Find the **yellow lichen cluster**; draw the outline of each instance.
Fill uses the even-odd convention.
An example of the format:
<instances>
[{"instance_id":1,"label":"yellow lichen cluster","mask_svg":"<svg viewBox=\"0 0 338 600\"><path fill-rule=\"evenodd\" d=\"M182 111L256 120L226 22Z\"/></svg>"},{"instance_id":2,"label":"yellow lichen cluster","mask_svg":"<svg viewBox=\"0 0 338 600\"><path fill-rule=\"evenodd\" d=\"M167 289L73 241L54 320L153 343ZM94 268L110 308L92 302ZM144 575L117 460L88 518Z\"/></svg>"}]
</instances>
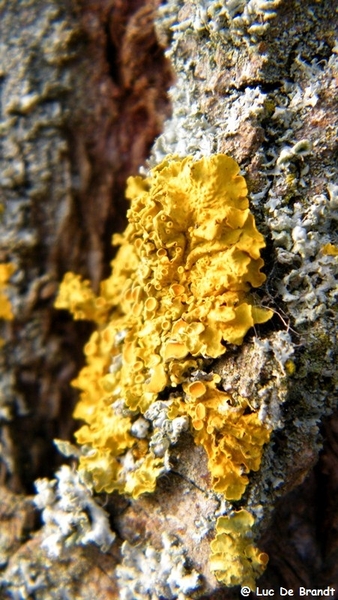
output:
<instances>
[{"instance_id":1,"label":"yellow lichen cluster","mask_svg":"<svg viewBox=\"0 0 338 600\"><path fill-rule=\"evenodd\" d=\"M322 247L322 251L323 255L333 256L337 256L338 254L338 246L335 245L331 243L327 243Z\"/></svg>"},{"instance_id":2,"label":"yellow lichen cluster","mask_svg":"<svg viewBox=\"0 0 338 600\"><path fill-rule=\"evenodd\" d=\"M173 418L180 414L188 414L191 419L195 442L203 446L207 453L209 470L212 476L212 486L215 491L221 493L229 500L239 500L242 496L248 483L248 479L246 475L250 470L257 471L260 465L263 445L269 441L270 430L263 426L256 413L252 412L246 413L248 406L247 400L238 397L235 407L231 395L217 390L216 385L220 380L219 376L214 375L212 383L197 382L183 384L184 400L174 400L169 411L169 416Z\"/></svg>"},{"instance_id":3,"label":"yellow lichen cluster","mask_svg":"<svg viewBox=\"0 0 338 600\"><path fill-rule=\"evenodd\" d=\"M230 516L222 517L218 518L216 528L216 534L215 538L211 543L210 569L214 572L219 581L230 587L237 585L246 586L253 590L255 589L255 579L261 575L265 568L268 561L268 555L260 551L253 545L252 534L252 527L254 524L254 517L247 511L242 509Z\"/></svg>"},{"instance_id":4,"label":"yellow lichen cluster","mask_svg":"<svg viewBox=\"0 0 338 600\"><path fill-rule=\"evenodd\" d=\"M270 311L253 306L248 294L250 286L259 286L264 280L260 250L265 245L263 237L257 230L248 207L246 184L235 161L223 154L195 162L189 157L182 159L170 157L153 170L150 178L129 178L127 196L132 202L128 214L129 224L123 235L115 236L114 243L122 245L113 264L112 276L101 284L101 295L96 299L88 284L75 275L66 274L56 304L57 308L69 308L77 318L88 318L102 324L85 346L87 363L74 384L84 391L74 415L88 423L76 434L79 443L89 446L93 451L81 460L81 466L91 471L98 490L130 489L131 469L123 479L123 464L118 458L133 446L138 466L133 471L144 471L143 462L147 456L152 473L159 468L158 461L150 461L147 447L130 436L131 417L115 414L111 405L121 397L129 409L144 413L166 387L177 387L185 381L191 371L199 366L204 358L215 358L227 351L224 342L240 344L249 328L270 318ZM268 433L255 414L242 415L248 405L232 406L232 398L220 393L212 383L204 386L208 392L199 404L199 410L208 403L208 427L198 432L195 439L206 447L216 488L227 494L228 485L236 488L236 492L229 492L230 497L240 497L247 481L231 458L224 463L223 459L228 453L216 440L216 431L236 431L235 435L243 449L249 444L251 448L246 459L239 459L238 465L244 463L245 472L258 467L263 444L267 441ZM191 414L189 394L184 386L181 411ZM219 403L224 414L218 414Z\"/></svg>"},{"instance_id":5,"label":"yellow lichen cluster","mask_svg":"<svg viewBox=\"0 0 338 600\"><path fill-rule=\"evenodd\" d=\"M11 304L9 299L5 292L9 280L16 268L12 263L1 263L0 266L0 319L8 320L12 320L14 317L12 310ZM4 344L5 342L3 338L0 337L0 349Z\"/></svg>"},{"instance_id":6,"label":"yellow lichen cluster","mask_svg":"<svg viewBox=\"0 0 338 600\"><path fill-rule=\"evenodd\" d=\"M219 380L192 381L191 373L204 366L206 358L216 358L226 353L226 344L241 344L246 333L254 324L267 322L272 312L254 305L249 293L251 288L260 286L265 279L260 251L265 245L263 237L258 231L248 205L246 184L235 161L223 154L197 160L169 156L145 178L133 177L128 179L127 196L131 201L128 217L129 224L123 234L114 236L113 244L121 246L112 265L112 275L102 283L99 298L94 296L87 282L81 282L78 276L68 273L61 285L56 307L70 309L76 317L95 320L99 325L84 348L87 362L74 384L83 391L74 415L86 423L75 435L84 449L79 468L91 475L97 491L129 493L136 499L141 493L154 491L164 460L153 454L147 438L138 439L131 434L132 422L147 411L160 394L167 394L170 419L183 414L189 416L194 439L206 449L214 489L229 499L240 499L248 482L247 472L259 469L263 446L269 439L270 431L250 409L246 400L232 397L216 388ZM176 399L168 398L174 389Z\"/></svg>"},{"instance_id":7,"label":"yellow lichen cluster","mask_svg":"<svg viewBox=\"0 0 338 600\"><path fill-rule=\"evenodd\" d=\"M10 278L15 270L15 266L11 263L1 263L0 266L0 318L7 320L12 320L13 318L12 308L9 300L5 292L7 284Z\"/></svg>"},{"instance_id":8,"label":"yellow lichen cluster","mask_svg":"<svg viewBox=\"0 0 338 600\"><path fill-rule=\"evenodd\" d=\"M87 319L95 322L99 324L107 322L107 314L110 310L105 297L96 297L90 285L90 281L82 281L81 276L70 273L66 273L58 295L57 301L55 303L56 308L67 308L72 314L75 320Z\"/></svg>"}]
</instances>

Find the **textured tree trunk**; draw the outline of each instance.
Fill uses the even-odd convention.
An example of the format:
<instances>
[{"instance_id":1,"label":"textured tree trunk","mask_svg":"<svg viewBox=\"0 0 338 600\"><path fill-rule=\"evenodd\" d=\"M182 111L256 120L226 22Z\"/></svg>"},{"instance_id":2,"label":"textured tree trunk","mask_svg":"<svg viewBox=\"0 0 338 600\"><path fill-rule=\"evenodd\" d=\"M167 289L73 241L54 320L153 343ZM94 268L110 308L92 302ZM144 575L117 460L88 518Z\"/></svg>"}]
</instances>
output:
<instances>
[{"instance_id":1,"label":"textured tree trunk","mask_svg":"<svg viewBox=\"0 0 338 600\"><path fill-rule=\"evenodd\" d=\"M0 360L1 488L0 596L4 598L48 600L129 598L122 575L116 578L116 565L122 561L120 546L125 540L132 546L159 553L163 552L163 534L175 536L184 549L190 568L200 573L200 588L188 595L165 595L161 587L139 592L138 598L239 598L239 591L221 587L208 568L210 531L196 543L196 533L220 506L209 493L210 484L205 455L188 434L180 440L171 453L172 472L160 480L156 492L137 501L113 495L101 498L118 538L107 554L92 545L74 547L59 558L50 558L40 546L45 534L31 499L37 477L52 477L63 459L55 450L53 438L70 439L75 427L71 414L77 397L70 384L83 363L82 349L94 325L73 321L67 312L53 309L56 290L65 272L72 271L90 279L94 291L110 269L112 233L123 229L126 221L125 180L149 159L153 166L169 153L199 157L220 152L234 156L246 177L255 218L268 243L264 258L267 285L256 293L256 302L273 309L275 317L216 362L215 369L222 377L223 387L245 397L272 422L274 432L260 471L253 475L240 505L259 514L255 531L258 546L271 558L258 586L279 591L279 586L293 589L338 587L338 519L337 504L338 430L336 354L337 236L338 179L337 164L337 45L332 3L328 0L217 1L171 0L156 12L156 0L136 0L0 1L1 49L0 53L1 169L0 260L16 267L7 289L15 319L1 324L4 343ZM175 82L169 99L166 91Z\"/></svg>"}]
</instances>

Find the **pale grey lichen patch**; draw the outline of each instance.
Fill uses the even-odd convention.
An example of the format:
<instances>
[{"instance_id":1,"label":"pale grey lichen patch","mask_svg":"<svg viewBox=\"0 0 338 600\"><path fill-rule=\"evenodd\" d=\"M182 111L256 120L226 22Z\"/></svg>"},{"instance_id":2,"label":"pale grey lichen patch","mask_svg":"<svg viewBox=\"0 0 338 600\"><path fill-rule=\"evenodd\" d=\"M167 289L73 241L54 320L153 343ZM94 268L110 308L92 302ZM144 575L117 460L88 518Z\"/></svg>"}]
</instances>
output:
<instances>
[{"instance_id":1,"label":"pale grey lichen patch","mask_svg":"<svg viewBox=\"0 0 338 600\"><path fill-rule=\"evenodd\" d=\"M271 188L266 206L266 217L274 244L277 260L287 272L276 285L278 293L285 304L289 313L293 316L295 326L300 325L306 326L322 317L325 319L336 306L338 291L338 271L337 256L325 254L325 245L337 243L336 224L338 219L337 200L334 192L335 184L324 184L323 192L319 194L309 191L301 193L301 187L308 187L311 191L310 174L303 169L301 180L295 181L290 174L280 173L276 177L287 186L289 180L291 189L281 196ZM290 203L290 194L294 194L300 200ZM307 185L303 185L306 180Z\"/></svg>"},{"instance_id":2,"label":"pale grey lichen patch","mask_svg":"<svg viewBox=\"0 0 338 600\"><path fill-rule=\"evenodd\" d=\"M149 165L152 166L159 164L168 153L168 148L175 148L175 153L181 156L192 155L198 158L205 156L209 156L217 151L215 132L215 127L210 124L207 117L198 106L197 98L195 96L196 90L190 86L190 82L184 73L180 73L178 79L175 89L168 92L173 101L173 113L171 119L167 122L165 130L162 134L156 141L153 148L152 157L149 161ZM199 127L194 136L189 135L197 122L199 123ZM189 106L189 112L183 109Z\"/></svg>"},{"instance_id":3,"label":"pale grey lichen patch","mask_svg":"<svg viewBox=\"0 0 338 600\"><path fill-rule=\"evenodd\" d=\"M190 569L187 565L184 551L178 539L163 533L162 540L162 548L157 550L149 544L134 546L125 541L122 546L122 552L123 560L116 570L120 592L120 600L159 600L163 598L167 600L188 600L190 593L200 587L200 575L194 570Z\"/></svg>"},{"instance_id":4,"label":"pale grey lichen patch","mask_svg":"<svg viewBox=\"0 0 338 600\"><path fill-rule=\"evenodd\" d=\"M131 428L131 434L138 439L143 439L147 437L149 428L149 424L145 418L139 417L133 424Z\"/></svg>"},{"instance_id":5,"label":"pale grey lichen patch","mask_svg":"<svg viewBox=\"0 0 338 600\"><path fill-rule=\"evenodd\" d=\"M171 45L167 52L174 65L177 79L175 87L170 91L173 109L171 119L167 122L163 132L154 145L150 162L151 166L161 161L165 155L172 152L181 155L191 154L197 158L222 151L222 136L234 136L246 120L256 123L265 113L265 105L266 95L259 86L251 86L241 91L236 90L241 84L239 79L231 81L230 89L227 90L226 110L215 119L215 111L208 111L203 105L203 98L200 92L201 85L205 86L208 97L217 99L215 94L227 72L219 73L217 61L217 46L224 46L226 57L226 65L240 70L241 78L246 81L256 76L250 61L250 36L247 31L257 18L265 21L258 26L264 30L269 26L268 14L272 15L271 9L277 7L279 0L264 2L260 0L250 0L242 2L229 2L207 1L202 3L193 1L185 5L178 1L173 1L160 7L158 22L159 36L165 39L170 38ZM197 61L192 53L191 57L181 51L182 39L191 40L192 44L200 43L201 35L201 62ZM243 34L249 45L245 52L248 59L243 63L242 50L236 40L242 40ZM266 60L263 56L255 61L263 64ZM183 12L182 19L178 22L172 17L176 14L178 19ZM202 73L204 66L206 71Z\"/></svg>"},{"instance_id":6,"label":"pale grey lichen patch","mask_svg":"<svg viewBox=\"0 0 338 600\"><path fill-rule=\"evenodd\" d=\"M236 97L229 107L229 112L228 110L223 124L228 135L233 135L237 133L241 125L245 121L249 119L253 116L257 119L257 116L265 114L264 105L267 95L262 93L257 85L256 87L250 88L246 88L244 92L242 93L237 92Z\"/></svg>"},{"instance_id":7,"label":"pale grey lichen patch","mask_svg":"<svg viewBox=\"0 0 338 600\"><path fill-rule=\"evenodd\" d=\"M255 43L267 31L270 21L277 16L276 10L282 2L281 0L192 0L193 12L178 22L173 17L175 10L179 11L184 5L181 1L171 2L160 7L160 20L174 32L181 32L190 29L197 33L201 33L206 30L210 33L221 32L227 39L231 39L234 43L240 43L245 39L250 43Z\"/></svg>"},{"instance_id":8,"label":"pale grey lichen patch","mask_svg":"<svg viewBox=\"0 0 338 600\"><path fill-rule=\"evenodd\" d=\"M167 121L163 132L154 144L151 157L149 162L150 166L160 163L166 155L170 153L170 148L175 148L175 153L182 156L190 154L197 157L207 156L217 151L216 142L216 130L209 122L207 116L200 106L200 100L197 86L193 83L191 75L195 67L194 59L187 56L182 61L182 68L184 63L184 68L175 69L177 79L174 87L169 92L172 102L172 117ZM171 39L171 44L165 55L175 64L180 41L182 35L194 35L194 26L190 17L177 23L178 13L184 9L184 3L180 0L176 2L170 2L160 7L157 21L159 38ZM193 3L193 18L199 21L201 16L201 11L205 13L204 6ZM195 135L190 136L193 130Z\"/></svg>"},{"instance_id":9,"label":"pale grey lichen patch","mask_svg":"<svg viewBox=\"0 0 338 600\"><path fill-rule=\"evenodd\" d=\"M208 16L212 17L211 26L216 31L229 29L234 41L241 41L246 38L252 43L256 43L259 38L266 32L272 19L276 18L277 14L276 10L283 0L215 0L208 3Z\"/></svg>"},{"instance_id":10,"label":"pale grey lichen patch","mask_svg":"<svg viewBox=\"0 0 338 600\"><path fill-rule=\"evenodd\" d=\"M168 419L168 412L171 402L166 401L155 401L145 413L145 418L152 422L153 432L150 438L150 447L155 456L163 456L167 457L166 463L168 466L169 460L167 452L172 444L176 444L181 434L189 429L189 419L185 416L177 417L174 419Z\"/></svg>"},{"instance_id":11,"label":"pale grey lichen patch","mask_svg":"<svg viewBox=\"0 0 338 600\"><path fill-rule=\"evenodd\" d=\"M295 350L291 335L288 331L280 330L265 338L253 337L250 343L243 345L238 352L231 353L226 360L221 359L215 369L221 376L223 389L231 394L233 398L246 398L253 410L258 411L261 421L276 430L283 428L283 403L287 400L289 378L287 370L287 366L293 358Z\"/></svg>"},{"instance_id":12,"label":"pale grey lichen patch","mask_svg":"<svg viewBox=\"0 0 338 600\"><path fill-rule=\"evenodd\" d=\"M11 600L29 600L33 597L42 598L44 594L46 598L47 583L45 573L31 565L31 560L26 559L20 561L20 563L14 566L11 571L11 576L13 579L9 582L10 596ZM65 593L64 596L64 600L74 600ZM13 584L13 580L20 583L17 585Z\"/></svg>"},{"instance_id":13,"label":"pale grey lichen patch","mask_svg":"<svg viewBox=\"0 0 338 600\"><path fill-rule=\"evenodd\" d=\"M37 494L34 499L35 505L42 511L43 527L43 537L42 546L50 556L59 557L66 549L70 549L75 545L83 545L94 542L104 552L108 550L115 539L115 534L111 531L107 514L94 500L91 489L81 481L79 474L66 465L64 465L57 471L55 480L41 479L36 481Z\"/></svg>"}]
</instances>

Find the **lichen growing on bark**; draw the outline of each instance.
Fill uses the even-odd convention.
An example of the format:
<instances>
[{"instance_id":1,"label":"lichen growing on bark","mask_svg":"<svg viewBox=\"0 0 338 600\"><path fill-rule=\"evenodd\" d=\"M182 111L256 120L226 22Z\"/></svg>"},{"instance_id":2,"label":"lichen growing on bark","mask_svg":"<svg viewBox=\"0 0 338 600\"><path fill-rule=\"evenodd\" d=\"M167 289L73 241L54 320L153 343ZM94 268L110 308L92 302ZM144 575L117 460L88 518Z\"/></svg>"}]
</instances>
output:
<instances>
[{"instance_id":1,"label":"lichen growing on bark","mask_svg":"<svg viewBox=\"0 0 338 600\"><path fill-rule=\"evenodd\" d=\"M88 362L74 384L83 391L74 415L86 423L76 434L77 441L87 449L80 461L80 469L92 475L96 491L121 491L137 498L141 493L154 491L157 477L164 471L164 460L148 447L148 435L133 436L134 422L146 412L165 390L171 406L170 418L190 416L196 441L206 449L215 489L230 498L241 498L248 480L242 473L258 469L263 445L269 438L269 432L256 416L247 414L248 403L216 389L217 378L207 382L185 384L192 372L203 365L203 360L220 356L227 352L225 343L240 344L249 328L270 319L272 312L253 305L249 295L250 286L260 286L266 277L259 271L263 265L259 250L265 246L263 237L257 230L248 207L245 180L239 174L236 162L226 156L220 155L194 162L191 158L168 157L146 178L129 178L127 194L132 203L128 212L129 225L123 235L115 236L114 243L122 246L113 262L112 276L101 284L101 294L97 299L75 275L67 274L61 286L55 307L71 309L76 318L96 319L101 324L84 347ZM216 441L220 434L224 435L228 424L229 444L224 447ZM236 438L237 448L230 452ZM178 399L169 399L172 391ZM195 409L192 400L198 401Z\"/></svg>"},{"instance_id":2,"label":"lichen growing on bark","mask_svg":"<svg viewBox=\"0 0 338 600\"><path fill-rule=\"evenodd\" d=\"M157 479L168 467L168 460L152 440L157 428L145 419L151 415L151 407L166 393L169 420L191 418L191 429L196 443L205 448L214 491L231 500L240 500L248 483L247 473L259 469L264 444L269 440L270 430L244 399L216 389L221 377L215 375L204 381L191 380L192 373L203 366L207 359L214 359L225 354L227 344L240 345L246 333L254 324L267 322L273 314L268 309L255 306L249 294L251 286L258 287L265 279L260 251L266 244L257 229L246 197L247 189L236 162L223 154L196 161L169 156L145 178L137 177L128 179L127 196L131 201L126 232L113 238L121 247L114 261L111 276L101 284L101 294L97 299L76 275L67 273L54 306L70 309L76 318L93 318L100 324L85 347L87 363L74 384L81 389L81 398L75 410L75 417L86 422L75 435L83 450L79 465L79 472L92 479L96 491L118 491L136 498L145 493L154 492Z\"/></svg>"},{"instance_id":3,"label":"lichen growing on bark","mask_svg":"<svg viewBox=\"0 0 338 600\"><path fill-rule=\"evenodd\" d=\"M247 180L252 210L268 245L265 254L267 281L254 295L254 304L272 307L275 316L265 327L250 331L241 345L228 347L226 354L193 371L184 386L192 393L191 416L199 436L200 417L205 417L198 394L218 377L217 390L240 403L248 402L248 414L255 414L273 429L273 443L266 446L259 471L253 471L240 502L225 501L221 494L210 493L206 455L202 447L194 444L188 431L189 417L178 414L170 420L165 389L142 416L130 415L122 403L114 406L119 415L132 422L131 435L141 449L143 441L172 473L158 479L156 490L116 508L115 501L124 503L123 497L104 497L122 539L136 552L127 566L127 578L120 578L120 595L128 592L128 576L136 585L143 584L148 565L162 553L163 533L172 532L187 551L188 560L201 575L202 586L192 594L236 599L239 591L217 590L217 583L208 566L210 532L215 528L217 518L230 518L240 507L255 517L252 542L265 528L277 499L302 481L314 463L322 443L318 432L321 419L337 406L336 331L337 261L337 203L336 130L337 117L336 88L337 48L330 0L315 1L241 0L222 1L171 0L160 7L157 30L176 73L176 83L171 92L173 115L156 143L150 165L158 165L167 154L192 155L194 160L220 152L234 156ZM319 499L314 518L306 496L297 515L291 498L284 503L292 506L289 518L283 503L270 538L270 561L262 580L269 589L277 584L297 589L296 581L310 588L337 580L336 548L330 528L330 515L325 511L326 467L317 470L307 485L317 477ZM94 593L86 589L85 579L62 569L62 564L41 558L29 547L20 567L9 566L1 577L12 594L20 593L48 599L68 586L60 585L61 577L75 577L75 597L107 597L103 570ZM7 190L14 211L5 223L29 222L22 180L21 145L6 146L5 168L18 187ZM135 93L153 99L153 89L142 76L142 69L125 76L123 65L129 65L134 53L127 27L123 45L116 39L111 53L118 53L112 71L112 81L135 82ZM76 88L74 107L81 95L88 104L80 77L82 72L91 91L100 90L85 119L75 110L75 123L89 122L109 86L96 86L97 58L89 53L89 65L95 75L94 80L87 76L88 70L74 65ZM13 113L4 126L21 123L18 131L32 139L26 125L34 123L41 107L32 93L20 100L20 93L14 92L21 114ZM115 152L116 145L97 146L101 165L105 155L123 180L117 161L129 147L133 156L140 147L127 126L125 148ZM90 243L103 240L92 211L83 209L88 190L81 187L80 206L87 223L80 231ZM6 73L3 83L4 109L13 97L11 83L17 65L27 64L18 56L17 64ZM53 207L53 187L45 179L41 188L48 193L37 198L36 207ZM87 299L97 323L107 319L106 308L92 296ZM83 150L88 144L80 144L76 156L85 182L89 171ZM31 266L33 239L28 234L19 250ZM95 170L89 195L94 195L94 207L102 207L96 184L103 179ZM79 252L83 263L90 260L91 271L98 279L97 254ZM100 555L99 560L114 581L112 556ZM8 458L14 457L9 436L2 435L2 444ZM79 250L72 234L70 247L61 238L61 251ZM70 193L78 180L78 168L73 166L71 171ZM38 299L45 298L49 283L42 280ZM105 138L107 129L97 120L98 139ZM52 173L65 172L64 162L53 163ZM15 353L29 373L30 362L19 352ZM44 128L53 149L59 149L49 129ZM37 91L41 93L40 79L27 78ZM7 28L11 50L17 32ZM46 574L40 590L34 573ZM153 595L161 596L166 582L162 580ZM106 36L99 34L93 47L99 48ZM143 561L141 571L135 563L141 555L151 559ZM32 339L36 345L34 321L29 320ZM325 523L326 539L315 537ZM123 63L120 47L131 48ZM34 73L46 80L46 71L40 68ZM43 530L36 537L35 549L39 548ZM35 451L40 436L34 436L34 445L26 442ZM73 562L83 567L84 554ZM119 370L118 356L110 368ZM51 219L52 229L51 240L55 233L55 219ZM80 547L74 547L73 555L79 557ZM31 5L28 0L12 7ZM102 115L111 115L105 104ZM79 223L72 212L70 223ZM27 178L27 190L31 190L31 179ZM1 260L13 260L6 253ZM20 284L20 270L14 281ZM128 5L117 0L116 7ZM34 59L36 40L32 37ZM45 102L48 111L54 103ZM7 364L1 366L5 377ZM121 125L126 121L122 110Z\"/></svg>"},{"instance_id":4,"label":"lichen growing on bark","mask_svg":"<svg viewBox=\"0 0 338 600\"><path fill-rule=\"evenodd\" d=\"M2 263L0 266L0 319L8 320L12 320L14 315L8 294L6 290L10 278L15 270L15 266L11 263Z\"/></svg>"},{"instance_id":5,"label":"lichen growing on bark","mask_svg":"<svg viewBox=\"0 0 338 600\"><path fill-rule=\"evenodd\" d=\"M254 523L254 517L247 511L242 509L229 516L221 517L217 520L216 529L216 537L211 543L211 548L212 552L210 560L210 568L216 575L217 579L227 586L232 587L239 584L244 587L248 587L254 591L256 580L263 572L268 561L268 556L264 553L258 550L253 544L251 529Z\"/></svg>"},{"instance_id":6,"label":"lichen growing on bark","mask_svg":"<svg viewBox=\"0 0 338 600\"><path fill-rule=\"evenodd\" d=\"M270 256L266 300L276 313L272 330L263 341L254 336L252 343L242 345L237 352L220 359L216 369L221 378L223 390L246 398L275 429L274 443L267 447L260 471L251 478L242 506L254 513L261 528L266 524L277 497L301 480L315 460L320 446L318 422L337 406L336 334L337 258L332 248L337 246L337 169L334 159L336 148L332 135L338 117L334 93L337 64L337 46L328 2L204 2L174 0L161 7L158 22L159 37L169 46L167 54L175 67L177 81L171 92L174 113L154 147L150 164L156 163L167 153L190 153L196 157L222 151L233 155L246 173L253 206L268 240Z\"/></svg>"},{"instance_id":7,"label":"lichen growing on bark","mask_svg":"<svg viewBox=\"0 0 338 600\"><path fill-rule=\"evenodd\" d=\"M63 465L56 474L56 479L50 481L45 478L36 481L37 494L34 499L35 505L42 510L42 517L44 524L44 538L42 545L51 557L60 557L66 549L70 549L77 545L94 543L105 552L109 549L115 538L115 534L111 532L107 513L96 503L92 496L92 490L83 483L78 474L67 465Z\"/></svg>"}]
</instances>

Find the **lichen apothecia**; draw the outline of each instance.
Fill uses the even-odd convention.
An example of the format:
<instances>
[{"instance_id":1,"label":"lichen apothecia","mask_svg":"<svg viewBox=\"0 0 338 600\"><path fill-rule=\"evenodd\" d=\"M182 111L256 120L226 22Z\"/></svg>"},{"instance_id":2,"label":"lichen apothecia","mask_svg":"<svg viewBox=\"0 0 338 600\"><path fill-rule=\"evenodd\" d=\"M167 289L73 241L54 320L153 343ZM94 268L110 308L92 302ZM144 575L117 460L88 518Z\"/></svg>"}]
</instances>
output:
<instances>
[{"instance_id":1,"label":"lichen apothecia","mask_svg":"<svg viewBox=\"0 0 338 600\"><path fill-rule=\"evenodd\" d=\"M138 498L142 493L155 491L157 479L166 469L166 453L170 444L155 444L154 439L159 433L159 419L151 421L150 416L155 403L165 402L166 418L180 424L181 431L189 425L195 441L206 450L213 489L229 500L240 500L248 482L248 472L259 469L264 444L269 440L270 430L250 407L247 400L220 390L220 377L212 373L201 381L191 375L204 367L207 359L215 359L226 353L228 344L241 345L248 330L256 324L266 322L272 315L270 310L256 306L250 294L251 288L260 286L265 280L260 252L265 242L250 211L245 180L239 173L239 165L226 155L216 155L195 161L192 157L169 156L146 177L129 177L126 195L131 202L128 212L128 225L124 233L113 236L113 244L119 246L110 277L101 283L100 294L96 298L88 283L72 273L65 274L55 306L70 309L76 319L96 320L97 328L84 348L87 363L73 383L82 392L73 416L86 422L76 433L77 442L84 447L78 469L90 476L98 493L117 491ZM213 551L219 554L220 539L224 543L223 522L218 521Z\"/></svg>"}]
</instances>

